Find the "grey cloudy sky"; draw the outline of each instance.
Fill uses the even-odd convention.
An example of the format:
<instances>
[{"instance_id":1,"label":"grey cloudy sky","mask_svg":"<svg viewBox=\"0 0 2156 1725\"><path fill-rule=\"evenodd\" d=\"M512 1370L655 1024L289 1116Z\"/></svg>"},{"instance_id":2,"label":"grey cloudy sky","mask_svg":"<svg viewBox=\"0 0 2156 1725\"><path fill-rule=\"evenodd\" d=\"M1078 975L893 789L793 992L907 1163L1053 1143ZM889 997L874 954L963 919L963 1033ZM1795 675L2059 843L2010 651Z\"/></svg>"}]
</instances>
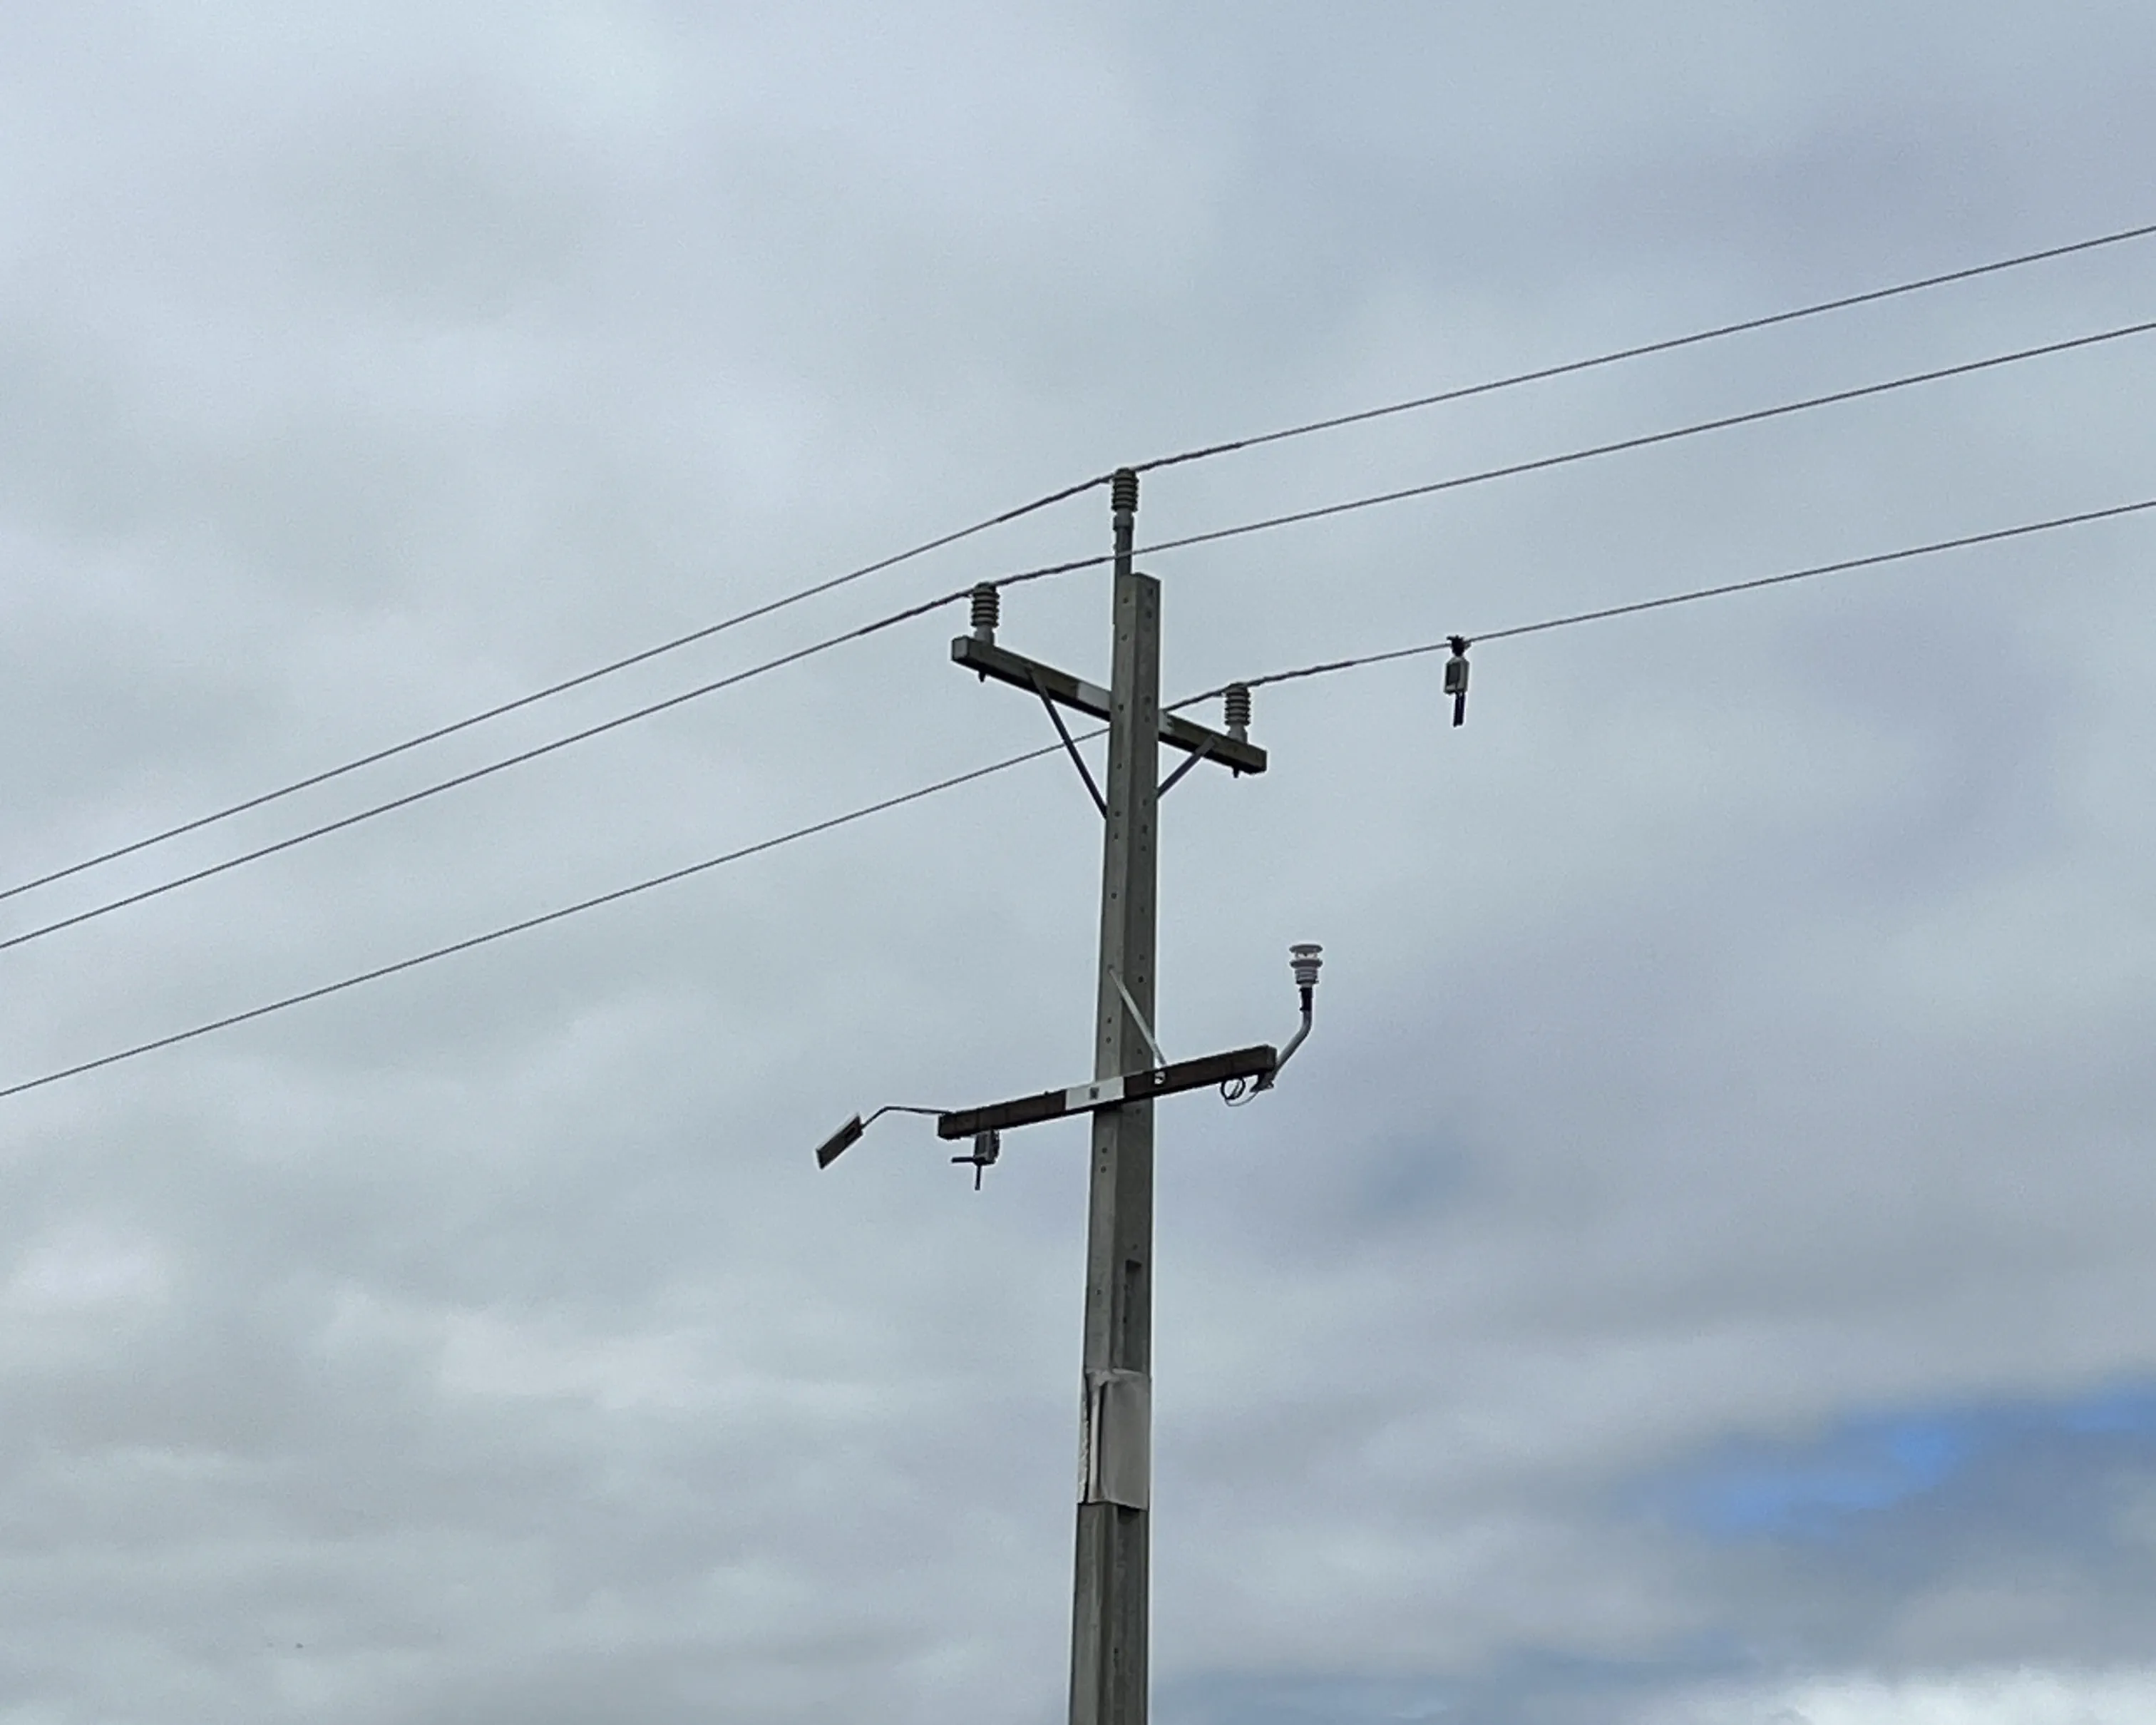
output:
<instances>
[{"instance_id":1,"label":"grey cloudy sky","mask_svg":"<svg viewBox=\"0 0 2156 1725\"><path fill-rule=\"evenodd\" d=\"M1115 464L2154 219L2156 16L2136 5L720 7L12 5L0 18L0 845L8 885L803 586ZM1163 1725L2113 1723L2156 1712L2156 1290L2149 567L2156 516L1481 649L1469 725L1446 726L1434 659L1259 692L1264 778L1193 778L1167 805L1161 1034L1178 1055L1282 1036L1293 1023L1285 943L1327 943L1318 1034L1260 1106L1161 1104L1154 1661ZM919 1124L889 1122L824 1176L807 1152L856 1106L984 1101L1081 1076L1090 1012L1098 821L1053 759L454 960L0 1104L0 1724L1051 1721L1063 1707L1083 1191L1078 1127L1023 1134L977 1197ZM194 888L0 953L0 1083L12 1083L748 843L1048 740L1037 711L947 666L948 611ZM1161 557L1171 691L2156 495L2148 336L1804 416ZM2142 321L2151 316L2156 241L1148 478L1140 536L1155 541ZM372 770L0 906L1 938L993 574L1106 547L1098 493ZM1093 571L1013 590L1007 643L1102 676L1106 583Z\"/></svg>"}]
</instances>

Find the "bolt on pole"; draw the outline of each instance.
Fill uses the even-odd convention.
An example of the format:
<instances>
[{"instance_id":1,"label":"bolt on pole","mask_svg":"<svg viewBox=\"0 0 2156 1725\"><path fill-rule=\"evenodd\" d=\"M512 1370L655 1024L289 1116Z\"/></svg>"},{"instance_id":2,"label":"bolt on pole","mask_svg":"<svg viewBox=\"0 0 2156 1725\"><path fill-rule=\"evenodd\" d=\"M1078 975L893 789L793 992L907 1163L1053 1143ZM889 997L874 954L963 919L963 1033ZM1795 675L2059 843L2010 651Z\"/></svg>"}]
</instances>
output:
<instances>
[{"instance_id":1,"label":"bolt on pole","mask_svg":"<svg viewBox=\"0 0 2156 1725\"><path fill-rule=\"evenodd\" d=\"M1092 1123L1070 1716L1071 1725L1144 1725L1148 1701L1151 1282L1153 1197L1152 1103L1146 1099L1100 1111ZM1114 547L1113 645L1095 1065L1096 1080L1112 1079L1148 1062L1132 1010L1155 1024L1160 616L1158 582L1132 568L1137 475L1123 469L1111 481Z\"/></svg>"}]
</instances>

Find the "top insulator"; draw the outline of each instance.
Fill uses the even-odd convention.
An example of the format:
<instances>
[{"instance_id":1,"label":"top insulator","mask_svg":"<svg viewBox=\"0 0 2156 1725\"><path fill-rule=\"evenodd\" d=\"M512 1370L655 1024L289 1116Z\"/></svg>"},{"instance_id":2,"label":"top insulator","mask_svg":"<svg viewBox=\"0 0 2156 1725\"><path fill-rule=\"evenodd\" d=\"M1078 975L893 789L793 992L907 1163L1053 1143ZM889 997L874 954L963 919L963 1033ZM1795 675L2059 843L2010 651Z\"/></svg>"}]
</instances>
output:
<instances>
[{"instance_id":1,"label":"top insulator","mask_svg":"<svg viewBox=\"0 0 2156 1725\"><path fill-rule=\"evenodd\" d=\"M1239 741L1246 741L1252 709L1250 689L1246 685L1237 683L1228 685L1224 691L1224 723L1229 735Z\"/></svg>"},{"instance_id":2,"label":"top insulator","mask_svg":"<svg viewBox=\"0 0 2156 1725\"><path fill-rule=\"evenodd\" d=\"M973 638L986 642L993 642L999 621L1000 591L994 584L986 583L975 586L971 593L971 619Z\"/></svg>"},{"instance_id":3,"label":"top insulator","mask_svg":"<svg viewBox=\"0 0 2156 1725\"><path fill-rule=\"evenodd\" d=\"M1111 477L1111 510L1116 513L1134 513L1137 505L1138 476L1135 470L1127 468L1116 470Z\"/></svg>"}]
</instances>

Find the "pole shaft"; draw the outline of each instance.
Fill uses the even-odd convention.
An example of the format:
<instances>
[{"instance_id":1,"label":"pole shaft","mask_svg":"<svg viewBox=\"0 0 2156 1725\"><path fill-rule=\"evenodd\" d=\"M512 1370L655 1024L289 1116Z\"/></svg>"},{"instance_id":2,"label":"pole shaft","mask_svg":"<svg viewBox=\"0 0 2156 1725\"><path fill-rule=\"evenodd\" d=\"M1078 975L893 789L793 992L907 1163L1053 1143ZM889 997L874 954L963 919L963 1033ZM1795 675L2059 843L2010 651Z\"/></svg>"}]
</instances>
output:
<instances>
[{"instance_id":1,"label":"pole shaft","mask_svg":"<svg viewBox=\"0 0 2156 1725\"><path fill-rule=\"evenodd\" d=\"M1076 1524L1070 1725L1145 1725L1148 1696L1149 1424L1153 1184L1152 1103L1147 1100L1101 1111L1093 1117L1084 1333L1081 1486ZM1148 1024L1156 1024L1157 839L1160 616L1158 583L1132 568L1137 476L1126 470L1113 478L1114 625L1095 1077L1111 1078L1151 1065L1142 1034L1123 1000L1125 989Z\"/></svg>"}]
</instances>

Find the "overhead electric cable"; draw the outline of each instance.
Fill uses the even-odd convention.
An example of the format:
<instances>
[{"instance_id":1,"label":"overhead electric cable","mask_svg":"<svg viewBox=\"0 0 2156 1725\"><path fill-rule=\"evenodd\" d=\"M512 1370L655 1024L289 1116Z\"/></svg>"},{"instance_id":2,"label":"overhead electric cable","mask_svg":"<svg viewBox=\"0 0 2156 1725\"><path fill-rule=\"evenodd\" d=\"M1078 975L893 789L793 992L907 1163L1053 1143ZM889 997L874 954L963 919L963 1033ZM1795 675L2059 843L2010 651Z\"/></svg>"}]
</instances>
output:
<instances>
[{"instance_id":1,"label":"overhead electric cable","mask_svg":"<svg viewBox=\"0 0 2156 1725\"><path fill-rule=\"evenodd\" d=\"M1657 445L2107 342L2156 330L2154 320L1659 431L1176 538L1140 547L1137 554L1152 555L1286 526ZM498 773L951 603L968 596L965 588L917 604L732 675L213 865L0 940L0 952L237 868ZM1065 561L995 578L984 584L1003 588L1100 565L1109 560L1103 555Z\"/></svg>"},{"instance_id":2,"label":"overhead electric cable","mask_svg":"<svg viewBox=\"0 0 2156 1725\"><path fill-rule=\"evenodd\" d=\"M1152 555L1334 516L1395 502L1435 495L1499 479L1546 470L1618 453L1650 447L1977 372L2031 359L2089 347L2156 331L2156 321L2152 320L1798 400L1590 446L1552 456L1537 458L1342 502L1309 508L1139 547L1137 555ZM1063 571L1065 564L1000 578L993 584L1006 587Z\"/></svg>"},{"instance_id":3,"label":"overhead electric cable","mask_svg":"<svg viewBox=\"0 0 2156 1725\"><path fill-rule=\"evenodd\" d=\"M1060 741L732 850L326 984L1 1088L1 1101L262 1018L560 921L839 828L1063 751ZM1098 729L1079 739L1084 741L1103 733Z\"/></svg>"},{"instance_id":4,"label":"overhead electric cable","mask_svg":"<svg viewBox=\"0 0 2156 1725\"><path fill-rule=\"evenodd\" d=\"M1435 641L1244 678L1173 703L1178 710L1223 696L1236 685L1247 690L1455 650L1461 642L1471 645L1599 621L1949 552L2009 541L2054 531L2156 510L2156 497L1915 545L1892 551L1812 565L1789 571L1510 626L1473 635L1445 636Z\"/></svg>"},{"instance_id":5,"label":"overhead electric cable","mask_svg":"<svg viewBox=\"0 0 2156 1725\"><path fill-rule=\"evenodd\" d=\"M1141 555L1154 555L1555 468L1889 393L2156 331L2150 321L1651 433L1153 543L1138 549ZM960 600L971 590L945 594L747 669L235 856L0 940L0 952L250 863L543 756ZM995 578L986 585L1007 587L1104 564L1106 554L1042 566Z\"/></svg>"},{"instance_id":6,"label":"overhead electric cable","mask_svg":"<svg viewBox=\"0 0 2156 1725\"><path fill-rule=\"evenodd\" d=\"M220 861L0 939L1 952L239 868L431 798L742 683L968 598L971 589L963 589L910 607L680 693Z\"/></svg>"},{"instance_id":7,"label":"overhead electric cable","mask_svg":"<svg viewBox=\"0 0 2156 1725\"><path fill-rule=\"evenodd\" d=\"M1108 483L1105 475L1069 486L689 632L316 773L1 890L0 901L5 901L291 796L631 668L980 534Z\"/></svg>"},{"instance_id":8,"label":"overhead electric cable","mask_svg":"<svg viewBox=\"0 0 2156 1725\"><path fill-rule=\"evenodd\" d=\"M1101 474L827 580L320 772L0 890L2 901L234 817L546 700L989 530L1106 484L1110 475ZM1136 465L1141 472L1216 456L1643 357L2156 235L2156 224L2145 224L1774 313L1150 459ZM1024 579L1092 565L1106 559L1091 559L1009 579Z\"/></svg>"},{"instance_id":9,"label":"overhead electric cable","mask_svg":"<svg viewBox=\"0 0 2156 1725\"><path fill-rule=\"evenodd\" d=\"M323 985L1 1088L3 1100L321 999L590 911L1060 752L1066 746L1058 741L736 850ZM2150 499L1738 582L1490 631L1473 639L1486 641L1581 624L1960 548L1964 548L2156 509L2156 499ZM1444 650L1453 644L1445 640L1240 680L1245 689L1324 675ZM1184 708L1225 693L1225 686L1166 704L1169 711ZM1106 733L1101 726L1075 739L1088 742Z\"/></svg>"},{"instance_id":10,"label":"overhead electric cable","mask_svg":"<svg viewBox=\"0 0 2156 1725\"><path fill-rule=\"evenodd\" d=\"M1486 642L1560 629L1947 552L2006 541L2043 532L2156 510L2156 497L1928 543L1894 552L1841 560L1775 574L1544 619L1491 631L1470 639Z\"/></svg>"},{"instance_id":11,"label":"overhead electric cable","mask_svg":"<svg viewBox=\"0 0 2156 1725\"><path fill-rule=\"evenodd\" d=\"M2156 224L2143 224L2094 237L1766 315L1427 394L1373 408L1353 411L1162 457L1135 465L1138 473L1199 460L1645 357L1915 293L2156 235Z\"/></svg>"}]
</instances>

